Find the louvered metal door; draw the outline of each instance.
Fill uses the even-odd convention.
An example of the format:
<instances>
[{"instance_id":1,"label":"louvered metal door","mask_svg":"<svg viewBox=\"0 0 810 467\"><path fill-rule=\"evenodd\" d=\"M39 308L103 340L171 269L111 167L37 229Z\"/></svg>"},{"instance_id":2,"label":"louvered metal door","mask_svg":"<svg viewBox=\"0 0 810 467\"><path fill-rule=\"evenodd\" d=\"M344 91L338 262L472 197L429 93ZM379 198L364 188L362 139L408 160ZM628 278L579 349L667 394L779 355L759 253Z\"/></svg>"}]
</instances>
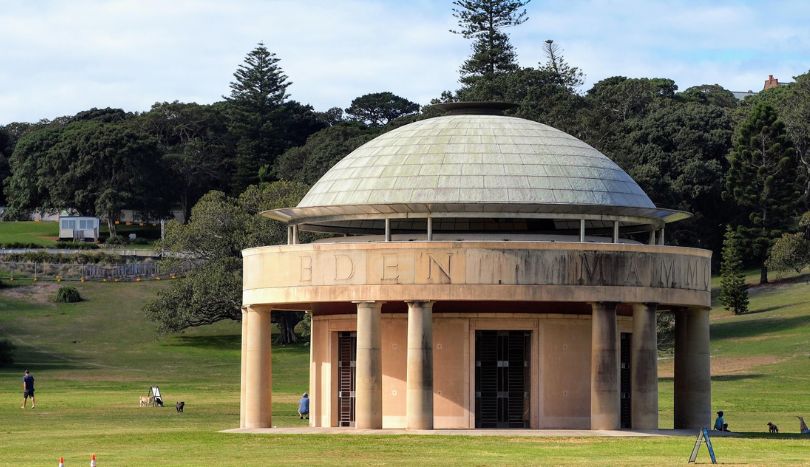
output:
<instances>
[{"instance_id":1,"label":"louvered metal door","mask_svg":"<svg viewBox=\"0 0 810 467\"><path fill-rule=\"evenodd\" d=\"M355 418L355 395L356 373L356 333L352 332L340 332L338 335L338 376L337 380L338 402L338 425L342 427L350 426L354 426Z\"/></svg>"},{"instance_id":2,"label":"louvered metal door","mask_svg":"<svg viewBox=\"0 0 810 467\"><path fill-rule=\"evenodd\" d=\"M632 333L620 333L620 392L621 396L620 403L620 420L621 428L627 429L631 428L631 341Z\"/></svg>"},{"instance_id":3,"label":"louvered metal door","mask_svg":"<svg viewBox=\"0 0 810 467\"><path fill-rule=\"evenodd\" d=\"M531 333L526 331L476 331L476 390L476 428L527 428L529 423L529 406L530 374L529 370Z\"/></svg>"}]
</instances>

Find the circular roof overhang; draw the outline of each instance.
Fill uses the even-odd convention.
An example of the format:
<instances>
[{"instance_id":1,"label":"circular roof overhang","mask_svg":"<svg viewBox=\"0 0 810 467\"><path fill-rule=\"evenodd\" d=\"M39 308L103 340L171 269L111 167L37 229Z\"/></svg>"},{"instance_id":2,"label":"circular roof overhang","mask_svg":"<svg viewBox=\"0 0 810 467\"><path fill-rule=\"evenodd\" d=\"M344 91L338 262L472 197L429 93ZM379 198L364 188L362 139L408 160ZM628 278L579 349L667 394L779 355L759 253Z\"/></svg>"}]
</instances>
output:
<instances>
[{"instance_id":1,"label":"circular roof overhang","mask_svg":"<svg viewBox=\"0 0 810 467\"><path fill-rule=\"evenodd\" d=\"M625 225L645 226L644 230L661 228L665 224L682 220L691 217L690 213L669 209L590 205L495 203L411 203L407 204L376 204L283 208L262 212L263 216L286 223L301 226L302 230L330 232L350 231L354 230L348 223L356 221L391 219L450 218L483 218L496 219L500 218L519 219L591 220L618 221Z\"/></svg>"}]
</instances>

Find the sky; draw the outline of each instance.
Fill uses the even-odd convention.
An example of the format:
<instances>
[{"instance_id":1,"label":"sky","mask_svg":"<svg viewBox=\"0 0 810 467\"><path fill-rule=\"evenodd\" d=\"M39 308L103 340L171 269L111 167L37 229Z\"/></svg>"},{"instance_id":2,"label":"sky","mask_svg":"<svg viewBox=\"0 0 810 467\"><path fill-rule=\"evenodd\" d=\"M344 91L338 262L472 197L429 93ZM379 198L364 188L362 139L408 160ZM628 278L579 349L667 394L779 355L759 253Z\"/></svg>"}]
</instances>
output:
<instances>
[{"instance_id":1,"label":"sky","mask_svg":"<svg viewBox=\"0 0 810 467\"><path fill-rule=\"evenodd\" d=\"M292 99L312 105L316 110L348 106L353 98L372 92L389 91L424 105L445 90L458 89L458 68L470 53L470 42L448 31L456 27L451 0L53 0L0 0L0 125L15 121L35 121L69 115L94 107L116 107L131 111L146 111L156 102L171 101L213 103L228 93L234 70L260 41L281 60L280 64L292 83L288 90ZM733 91L759 90L770 73L784 82L810 69L810 1L679 1L632 0L624 1L533 0L528 6L528 22L508 30L522 66L534 66L545 60L542 49L545 39L553 39L569 63L582 69L587 77L582 93L600 80L612 76L673 78L681 90L700 84L719 84Z\"/></svg>"}]
</instances>

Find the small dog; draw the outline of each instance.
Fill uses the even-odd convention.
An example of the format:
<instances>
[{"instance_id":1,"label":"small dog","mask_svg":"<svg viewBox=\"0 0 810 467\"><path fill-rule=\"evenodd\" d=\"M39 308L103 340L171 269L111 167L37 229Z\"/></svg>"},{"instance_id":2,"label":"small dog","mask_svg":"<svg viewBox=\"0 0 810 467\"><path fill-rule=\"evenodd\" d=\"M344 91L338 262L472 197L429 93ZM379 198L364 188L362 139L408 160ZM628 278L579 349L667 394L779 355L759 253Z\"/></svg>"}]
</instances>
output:
<instances>
[{"instance_id":1,"label":"small dog","mask_svg":"<svg viewBox=\"0 0 810 467\"><path fill-rule=\"evenodd\" d=\"M767 424L769 428L769 432L772 433L779 433L779 429L778 429L777 425L773 424L772 422L768 422Z\"/></svg>"},{"instance_id":2,"label":"small dog","mask_svg":"<svg viewBox=\"0 0 810 467\"><path fill-rule=\"evenodd\" d=\"M139 406L142 407L147 407L150 403L150 398L147 396L140 396L139 402Z\"/></svg>"},{"instance_id":3,"label":"small dog","mask_svg":"<svg viewBox=\"0 0 810 467\"><path fill-rule=\"evenodd\" d=\"M176 411L179 413L183 413L184 411L184 407L185 403L184 401L180 401L176 403Z\"/></svg>"}]
</instances>

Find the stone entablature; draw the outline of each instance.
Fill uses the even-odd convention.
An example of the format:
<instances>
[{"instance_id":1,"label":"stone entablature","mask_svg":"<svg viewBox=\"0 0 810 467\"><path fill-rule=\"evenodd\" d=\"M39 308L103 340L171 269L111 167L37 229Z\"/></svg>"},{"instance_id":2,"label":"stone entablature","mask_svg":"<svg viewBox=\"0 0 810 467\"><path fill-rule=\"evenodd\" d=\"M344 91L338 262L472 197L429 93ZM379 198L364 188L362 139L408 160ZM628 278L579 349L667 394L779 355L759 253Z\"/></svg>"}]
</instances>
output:
<instances>
[{"instance_id":1,"label":"stone entablature","mask_svg":"<svg viewBox=\"0 0 810 467\"><path fill-rule=\"evenodd\" d=\"M358 300L445 300L614 301L628 303L652 302L682 306L710 306L710 266L711 252L698 249L662 246L625 244L527 242L468 242L406 242L315 244L272 246L244 250L244 304L293 303Z\"/></svg>"}]
</instances>

